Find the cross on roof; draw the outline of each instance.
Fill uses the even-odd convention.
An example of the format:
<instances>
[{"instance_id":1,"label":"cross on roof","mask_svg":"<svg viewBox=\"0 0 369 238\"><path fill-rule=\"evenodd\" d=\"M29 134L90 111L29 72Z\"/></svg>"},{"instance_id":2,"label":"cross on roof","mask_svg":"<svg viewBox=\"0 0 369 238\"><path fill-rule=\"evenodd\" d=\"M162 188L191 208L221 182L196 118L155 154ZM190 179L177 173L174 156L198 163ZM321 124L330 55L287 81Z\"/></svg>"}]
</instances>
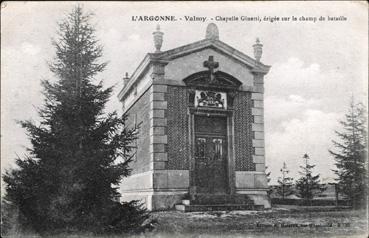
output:
<instances>
[{"instance_id":1,"label":"cross on roof","mask_svg":"<svg viewBox=\"0 0 369 238\"><path fill-rule=\"evenodd\" d=\"M212 83L214 79L214 69L215 69L219 67L219 63L214 61L214 57L210 55L208 60L203 62L203 66L209 69L210 73L210 83Z\"/></svg>"}]
</instances>

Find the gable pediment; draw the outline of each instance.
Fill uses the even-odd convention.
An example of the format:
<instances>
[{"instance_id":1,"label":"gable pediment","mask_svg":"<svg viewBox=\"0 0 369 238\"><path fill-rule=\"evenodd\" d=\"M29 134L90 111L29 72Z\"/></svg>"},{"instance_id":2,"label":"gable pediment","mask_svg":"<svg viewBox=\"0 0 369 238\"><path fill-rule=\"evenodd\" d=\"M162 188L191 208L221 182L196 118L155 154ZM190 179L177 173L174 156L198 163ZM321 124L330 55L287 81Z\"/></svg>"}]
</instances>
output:
<instances>
[{"instance_id":1,"label":"gable pediment","mask_svg":"<svg viewBox=\"0 0 369 238\"><path fill-rule=\"evenodd\" d=\"M209 70L204 70L206 71L201 71L190 75L184 79L183 80L186 85L186 86L195 87L215 88L232 89L238 89L241 85L242 83L234 77L233 76L221 71L216 71L211 78L211 74Z\"/></svg>"},{"instance_id":2,"label":"gable pediment","mask_svg":"<svg viewBox=\"0 0 369 238\"><path fill-rule=\"evenodd\" d=\"M268 73L270 66L261 63L221 41L217 39L206 39L165 51L152 53L148 53L136 69L117 97L122 98L136 84L142 79L147 77L147 74L151 74L148 77L152 77L153 71L162 75L166 79L170 80L181 81L188 85L208 87L222 87L230 89L237 89L241 85L247 87L253 86L254 76L256 74L264 75ZM214 56L214 60L219 61L219 71L215 71L215 81L210 83L205 80L209 77L209 72L204 70L203 62L207 60L209 56ZM161 67L159 71L156 70Z\"/></svg>"},{"instance_id":3,"label":"gable pediment","mask_svg":"<svg viewBox=\"0 0 369 238\"><path fill-rule=\"evenodd\" d=\"M185 56L191 54L207 49L212 49L235 60L249 68L253 71L263 73L265 74L269 72L270 66L264 64L258 61L239 51L225 43L219 40L212 40L207 39L199 41L190 44L175 48L174 49L155 54L154 56L167 61L171 61Z\"/></svg>"}]
</instances>

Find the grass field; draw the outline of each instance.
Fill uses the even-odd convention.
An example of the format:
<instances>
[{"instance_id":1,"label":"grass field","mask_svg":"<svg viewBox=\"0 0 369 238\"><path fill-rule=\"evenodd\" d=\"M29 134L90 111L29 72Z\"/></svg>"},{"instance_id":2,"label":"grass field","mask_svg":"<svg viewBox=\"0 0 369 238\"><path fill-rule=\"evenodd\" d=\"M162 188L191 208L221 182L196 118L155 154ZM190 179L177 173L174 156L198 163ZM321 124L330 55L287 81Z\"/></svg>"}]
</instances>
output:
<instances>
[{"instance_id":1,"label":"grass field","mask_svg":"<svg viewBox=\"0 0 369 238\"><path fill-rule=\"evenodd\" d=\"M216 212L186 213L182 213L174 211L158 212L153 213L153 217L157 219L158 223L154 231L145 236L162 237L368 237L367 232L368 225L367 220L367 215L365 211L353 211L346 209L338 209L327 207L322 208L296 207L281 206L267 211L256 212L250 211Z\"/></svg>"},{"instance_id":2,"label":"grass field","mask_svg":"<svg viewBox=\"0 0 369 238\"><path fill-rule=\"evenodd\" d=\"M189 237L194 238L217 237L271 237L275 238L282 237L295 237L299 238L308 237L358 237L363 238L368 236L367 230L368 226L367 215L366 211L354 211L343 208L339 209L332 207L310 207L280 206L269 210L263 211L243 211L221 212L202 212L184 213L176 211L152 212L152 218L157 221L153 230L133 237L141 238L146 237L181 238ZM53 237L62 238L67 237L72 238L83 238L92 237L92 235L81 234L69 235L61 234ZM110 238L127 237L127 235L109 235L107 236L93 236L96 237L105 237ZM20 234L7 237L40 237Z\"/></svg>"}]
</instances>

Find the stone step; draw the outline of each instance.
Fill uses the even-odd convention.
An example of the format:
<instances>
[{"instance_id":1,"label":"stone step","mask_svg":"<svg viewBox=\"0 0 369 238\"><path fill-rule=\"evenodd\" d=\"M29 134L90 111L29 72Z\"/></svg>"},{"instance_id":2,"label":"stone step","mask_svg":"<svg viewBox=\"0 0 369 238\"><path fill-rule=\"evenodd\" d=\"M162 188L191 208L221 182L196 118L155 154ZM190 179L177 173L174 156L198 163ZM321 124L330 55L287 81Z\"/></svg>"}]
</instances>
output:
<instances>
[{"instance_id":1,"label":"stone step","mask_svg":"<svg viewBox=\"0 0 369 238\"><path fill-rule=\"evenodd\" d=\"M192 196L192 198L190 202L192 205L197 205L218 204L236 204L253 205L254 203L247 195L243 194L235 194L231 195L227 194L197 194Z\"/></svg>"},{"instance_id":2,"label":"stone step","mask_svg":"<svg viewBox=\"0 0 369 238\"><path fill-rule=\"evenodd\" d=\"M180 205L175 205L176 210L184 212L191 212L212 211L223 211L242 210L263 210L263 205L256 205L236 204L222 204L202 205L188 205L178 204Z\"/></svg>"},{"instance_id":3,"label":"stone step","mask_svg":"<svg viewBox=\"0 0 369 238\"><path fill-rule=\"evenodd\" d=\"M191 203L191 201L187 199L183 199L185 200L182 200L182 204L185 205L190 205Z\"/></svg>"}]
</instances>

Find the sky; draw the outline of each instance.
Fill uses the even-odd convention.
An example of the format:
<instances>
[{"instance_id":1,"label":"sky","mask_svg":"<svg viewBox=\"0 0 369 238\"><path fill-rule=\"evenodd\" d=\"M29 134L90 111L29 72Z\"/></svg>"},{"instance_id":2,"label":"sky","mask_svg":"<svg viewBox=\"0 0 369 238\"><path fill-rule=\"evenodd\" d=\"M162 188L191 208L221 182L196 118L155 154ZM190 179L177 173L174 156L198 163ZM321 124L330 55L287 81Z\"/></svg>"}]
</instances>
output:
<instances>
[{"instance_id":1,"label":"sky","mask_svg":"<svg viewBox=\"0 0 369 238\"><path fill-rule=\"evenodd\" d=\"M93 23L97 29L96 34L104 48L104 60L109 61L108 68L96 78L104 80L104 86L116 85L115 92L107 106L107 110L122 110L116 95L122 87L122 79L126 71L131 75L147 52L154 52L152 34L158 22L142 22L132 21L132 16L171 15L181 18L185 16L207 16L206 22L190 22L186 21L160 22L161 28L164 33L163 51L204 39L206 26L213 21L219 29L220 40L252 57L254 40L259 37L263 45L263 55L261 60L264 64L271 65L271 69L265 78L265 129L266 163L274 184L280 175L280 169L285 161L292 177L297 178L303 155L308 152L313 164L316 164L315 172L320 174L325 183L333 180L334 159L327 150L332 148L332 140L336 139L334 131L341 129L338 121L343 119L352 96L358 101L367 102L368 68L368 19L367 4L363 2L287 2L80 2L86 10L94 13ZM1 172L14 167L14 158L26 154L26 148L30 145L24 130L17 124L18 120L38 120L36 109L43 104L40 81L44 79L55 79L48 69L47 62L52 61L55 52L50 40L56 36L57 25L77 2L2 2L1 7ZM346 21L263 21L259 22L237 21L229 22L210 20L216 16L229 17L233 16L290 17L294 16L298 19L312 17L346 17Z\"/></svg>"}]
</instances>

